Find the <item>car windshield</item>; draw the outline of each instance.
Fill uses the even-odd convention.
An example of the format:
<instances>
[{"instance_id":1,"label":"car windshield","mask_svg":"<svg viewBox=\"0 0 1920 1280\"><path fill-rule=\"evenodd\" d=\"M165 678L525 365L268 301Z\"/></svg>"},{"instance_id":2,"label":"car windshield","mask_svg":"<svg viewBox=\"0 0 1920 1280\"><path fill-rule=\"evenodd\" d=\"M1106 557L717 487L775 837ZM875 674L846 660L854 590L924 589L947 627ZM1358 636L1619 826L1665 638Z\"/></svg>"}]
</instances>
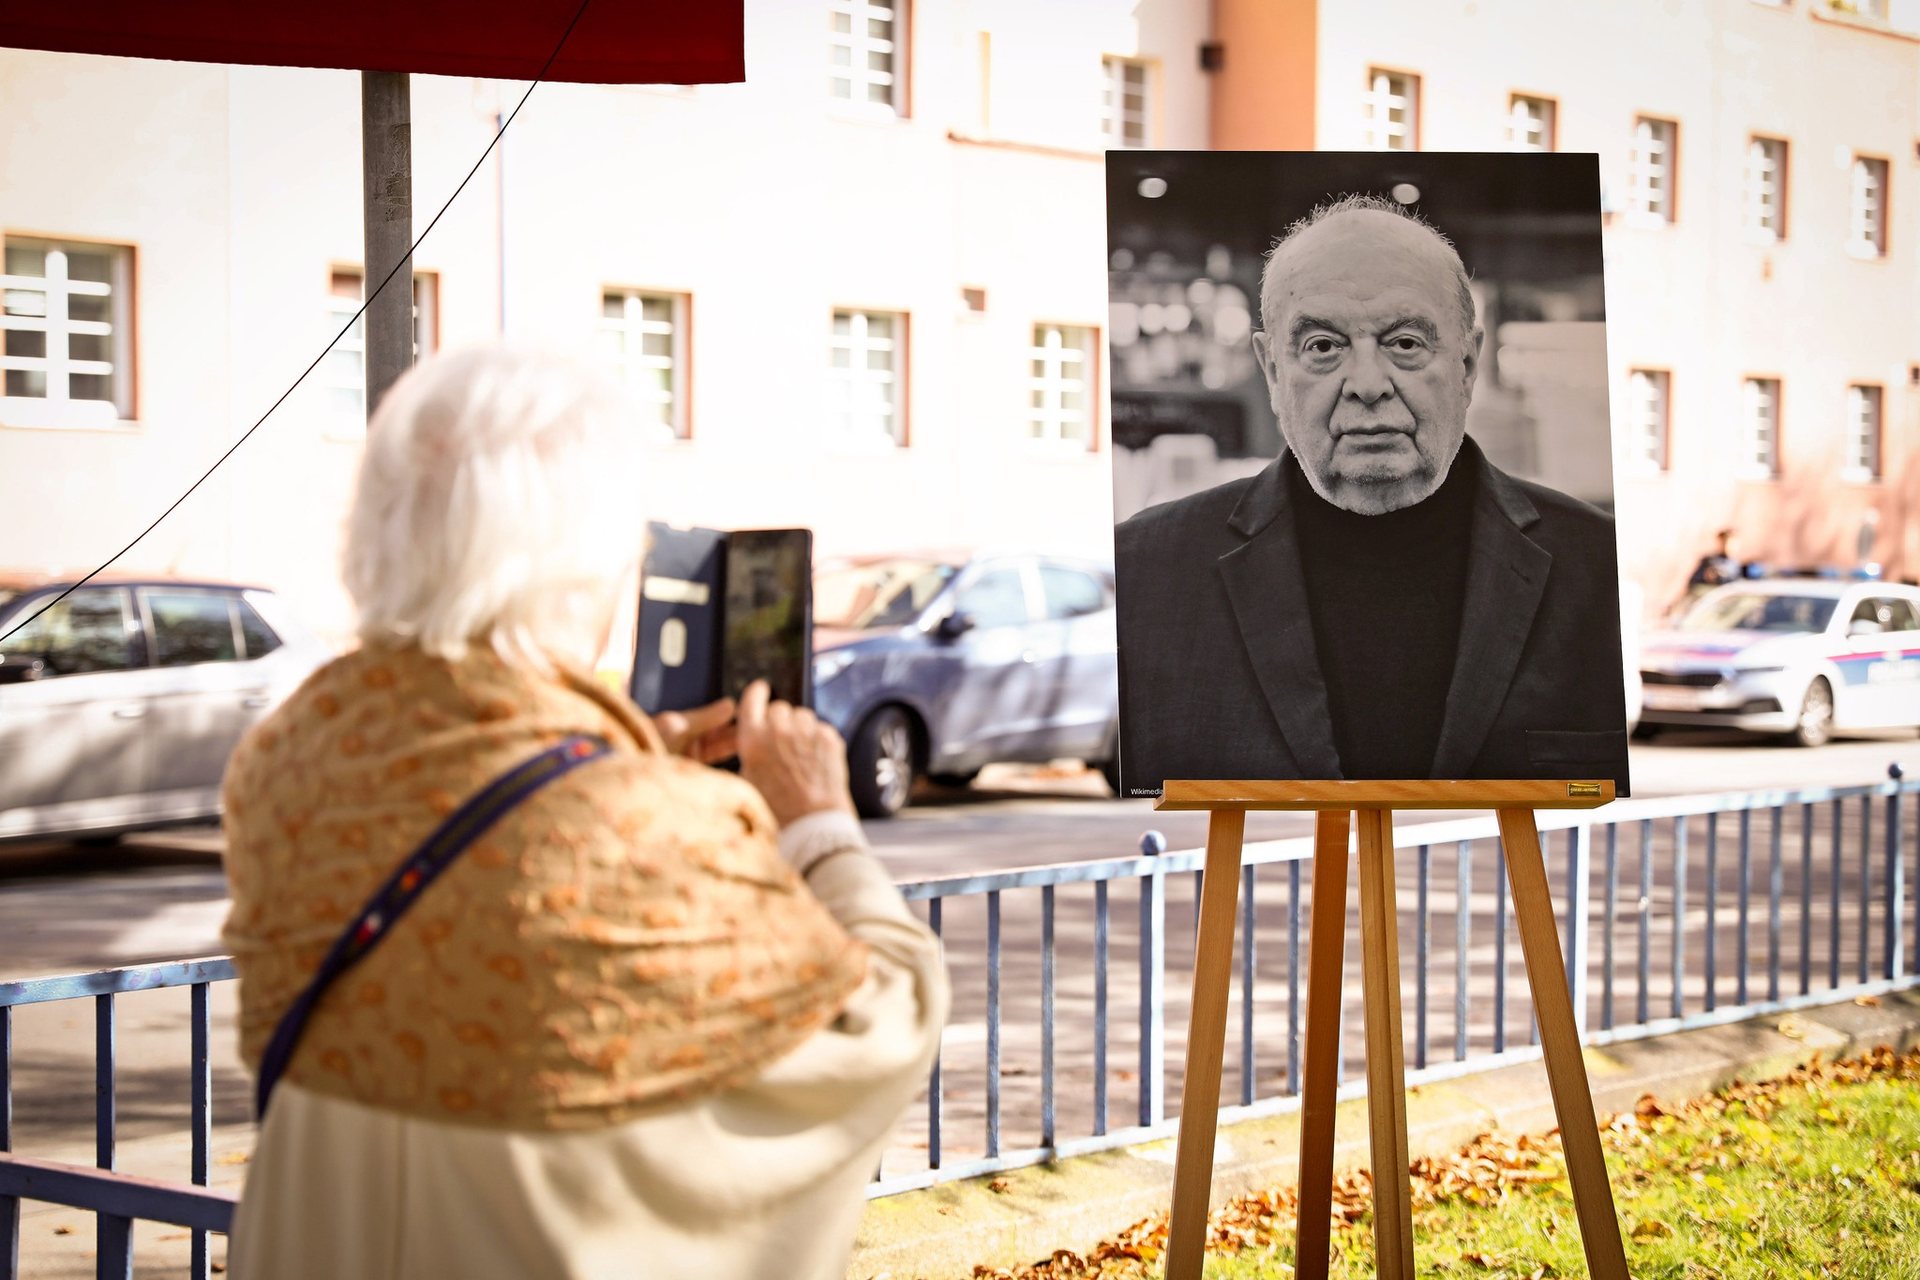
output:
<instances>
[{"instance_id":1,"label":"car windshield","mask_svg":"<svg viewBox=\"0 0 1920 1280\"><path fill-rule=\"evenodd\" d=\"M828 569L816 575L814 583L814 621L819 627L861 629L902 626L912 621L954 576L958 567L947 563L905 558Z\"/></svg>"},{"instance_id":2,"label":"car windshield","mask_svg":"<svg viewBox=\"0 0 1920 1280\"><path fill-rule=\"evenodd\" d=\"M1749 592L1734 592L1709 596L1698 603L1681 620L1678 630L1694 632L1712 632L1741 630L1789 633L1817 633L1825 630L1838 602L1830 597Z\"/></svg>"}]
</instances>

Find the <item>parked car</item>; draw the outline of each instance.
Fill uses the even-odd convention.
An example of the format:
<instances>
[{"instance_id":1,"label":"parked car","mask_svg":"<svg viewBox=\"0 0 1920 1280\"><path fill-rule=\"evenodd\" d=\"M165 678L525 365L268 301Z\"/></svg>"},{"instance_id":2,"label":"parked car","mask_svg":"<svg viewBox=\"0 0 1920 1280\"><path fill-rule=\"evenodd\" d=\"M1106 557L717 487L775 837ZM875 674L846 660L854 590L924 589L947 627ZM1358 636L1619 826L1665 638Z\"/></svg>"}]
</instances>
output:
<instances>
[{"instance_id":1,"label":"parked car","mask_svg":"<svg viewBox=\"0 0 1920 1280\"><path fill-rule=\"evenodd\" d=\"M1100 768L1111 786L1117 781L1118 716L1113 575L1109 565L1027 553L874 557L823 565L815 579L815 709L847 739L853 796L863 816L890 817L906 805L916 777L963 787L988 763L1080 758Z\"/></svg>"},{"instance_id":2,"label":"parked car","mask_svg":"<svg viewBox=\"0 0 1920 1280\"><path fill-rule=\"evenodd\" d=\"M1870 581L1771 579L1727 584L1704 595L1684 613L1673 629L1650 637L1642 650L1643 713L1638 733L1646 737L1660 726L1701 725L1783 734L1804 747L1825 743L1836 731L1920 725L1920 588Z\"/></svg>"},{"instance_id":3,"label":"parked car","mask_svg":"<svg viewBox=\"0 0 1920 1280\"><path fill-rule=\"evenodd\" d=\"M262 588L153 578L95 579L8 635L17 622L33 615L75 580L0 576L0 742L0 839L66 836L107 839L127 831L218 816L225 761L241 735L329 655L325 647L303 630L271 591Z\"/></svg>"}]
</instances>

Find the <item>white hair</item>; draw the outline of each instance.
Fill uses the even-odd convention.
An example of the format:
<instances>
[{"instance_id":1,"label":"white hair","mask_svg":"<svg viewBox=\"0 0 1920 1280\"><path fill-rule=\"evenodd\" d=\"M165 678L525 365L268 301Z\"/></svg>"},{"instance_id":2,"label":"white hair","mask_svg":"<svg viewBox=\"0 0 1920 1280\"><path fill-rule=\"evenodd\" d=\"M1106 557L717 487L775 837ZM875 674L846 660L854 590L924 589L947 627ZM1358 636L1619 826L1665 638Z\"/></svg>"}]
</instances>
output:
<instances>
[{"instance_id":1,"label":"white hair","mask_svg":"<svg viewBox=\"0 0 1920 1280\"><path fill-rule=\"evenodd\" d=\"M367 643L416 643L429 654L456 661L475 643L488 644L510 663L550 673L553 656L591 665L618 583L641 553L645 527L636 490L640 471L639 416L611 377L568 356L493 343L430 356L390 388L370 423L347 527L343 579L358 608L360 637Z\"/></svg>"}]
</instances>

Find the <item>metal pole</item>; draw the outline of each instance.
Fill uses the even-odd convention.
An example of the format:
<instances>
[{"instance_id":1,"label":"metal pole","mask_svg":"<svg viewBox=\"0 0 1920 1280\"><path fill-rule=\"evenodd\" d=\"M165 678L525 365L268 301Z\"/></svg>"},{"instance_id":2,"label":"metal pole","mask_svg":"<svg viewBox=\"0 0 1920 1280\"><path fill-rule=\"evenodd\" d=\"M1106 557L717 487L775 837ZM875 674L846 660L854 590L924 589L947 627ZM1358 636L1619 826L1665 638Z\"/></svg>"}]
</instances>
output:
<instances>
[{"instance_id":1,"label":"metal pole","mask_svg":"<svg viewBox=\"0 0 1920 1280\"><path fill-rule=\"evenodd\" d=\"M365 289L372 298L366 310L366 406L369 419L388 389L413 363L412 274L411 135L409 77L406 73L367 71L362 73L363 210ZM398 262L401 266L383 288L379 287Z\"/></svg>"}]
</instances>

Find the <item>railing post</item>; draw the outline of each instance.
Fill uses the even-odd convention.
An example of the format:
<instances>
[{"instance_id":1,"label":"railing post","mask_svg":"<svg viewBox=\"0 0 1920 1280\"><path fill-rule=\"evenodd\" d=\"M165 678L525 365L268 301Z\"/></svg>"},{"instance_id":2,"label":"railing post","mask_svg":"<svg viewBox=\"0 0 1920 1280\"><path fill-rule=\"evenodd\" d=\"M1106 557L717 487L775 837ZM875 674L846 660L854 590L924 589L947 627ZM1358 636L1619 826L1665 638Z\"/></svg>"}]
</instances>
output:
<instances>
[{"instance_id":1,"label":"railing post","mask_svg":"<svg viewBox=\"0 0 1920 1280\"><path fill-rule=\"evenodd\" d=\"M1166 906L1164 874L1157 865L1141 881L1140 908L1139 1123L1144 1126L1158 1123L1164 1116L1164 1010L1165 920Z\"/></svg>"},{"instance_id":2,"label":"railing post","mask_svg":"<svg viewBox=\"0 0 1920 1280\"><path fill-rule=\"evenodd\" d=\"M987 892L987 945L988 951L986 1031L986 1115L985 1154L989 1159L1000 1155L1001 1093L1000 1051L1001 1013L1000 1005L1001 989L1001 903L998 889Z\"/></svg>"},{"instance_id":3,"label":"railing post","mask_svg":"<svg viewBox=\"0 0 1920 1280\"><path fill-rule=\"evenodd\" d=\"M1097 1136L1107 1133L1108 1115L1108 1070L1107 1066L1108 1032L1109 881L1102 879L1095 884L1094 1103L1093 1132Z\"/></svg>"},{"instance_id":4,"label":"railing post","mask_svg":"<svg viewBox=\"0 0 1920 1280\"><path fill-rule=\"evenodd\" d=\"M1890 772L1896 783L1886 800L1887 860L1887 889L1885 942L1885 976L1889 979L1900 977L1904 968L1903 947L1904 879L1904 865L1902 849L1901 795L1898 785L1900 774L1896 765Z\"/></svg>"},{"instance_id":5,"label":"railing post","mask_svg":"<svg viewBox=\"0 0 1920 1280\"><path fill-rule=\"evenodd\" d=\"M132 1219L100 1211L96 1216L98 1252L96 1267L97 1280L132 1280Z\"/></svg>"},{"instance_id":6,"label":"railing post","mask_svg":"<svg viewBox=\"0 0 1920 1280\"><path fill-rule=\"evenodd\" d=\"M191 1057L190 1111L192 1127L191 1179L198 1186L208 1186L210 1172L211 1106L210 1035L210 992L208 983L198 981L190 987ZM208 1236L206 1230L195 1228L191 1234L189 1280L209 1280L210 1268Z\"/></svg>"},{"instance_id":7,"label":"railing post","mask_svg":"<svg viewBox=\"0 0 1920 1280\"><path fill-rule=\"evenodd\" d=\"M1566 961L1570 992L1577 1032L1584 1037L1588 1028L1588 973L1590 892L1589 875L1592 853L1592 826L1583 821L1573 829L1568 868L1569 916L1570 927L1566 944Z\"/></svg>"},{"instance_id":8,"label":"railing post","mask_svg":"<svg viewBox=\"0 0 1920 1280\"><path fill-rule=\"evenodd\" d=\"M1288 935L1287 1074L1289 1095L1298 1096L1300 1091L1300 928L1302 916L1301 860L1296 857L1288 861Z\"/></svg>"},{"instance_id":9,"label":"railing post","mask_svg":"<svg viewBox=\"0 0 1920 1280\"><path fill-rule=\"evenodd\" d=\"M1041 1146L1051 1148L1055 1143L1055 886L1046 884L1042 889L1042 1124Z\"/></svg>"},{"instance_id":10,"label":"railing post","mask_svg":"<svg viewBox=\"0 0 1920 1280\"><path fill-rule=\"evenodd\" d=\"M942 1156L942 1078L941 1053L937 1049L930 1071L928 1094L928 1153L929 1169L936 1170L940 1168ZM928 927L936 939L941 939L943 931L943 899L937 896L928 899Z\"/></svg>"},{"instance_id":11,"label":"railing post","mask_svg":"<svg viewBox=\"0 0 1920 1280\"><path fill-rule=\"evenodd\" d=\"M1687 891L1688 829L1685 814L1675 818L1673 883L1674 920L1670 954L1671 986L1670 1014L1678 1019L1684 1015L1685 954L1688 938L1685 926Z\"/></svg>"},{"instance_id":12,"label":"railing post","mask_svg":"<svg viewBox=\"0 0 1920 1280\"><path fill-rule=\"evenodd\" d=\"M1431 850L1429 845L1420 845L1417 852L1416 959L1415 969L1416 985L1416 1028L1414 1061L1415 1069L1424 1069L1427 1064L1428 1040L1428 973L1430 954L1429 929L1429 887Z\"/></svg>"},{"instance_id":13,"label":"railing post","mask_svg":"<svg viewBox=\"0 0 1920 1280\"><path fill-rule=\"evenodd\" d=\"M116 1050L114 994L95 995L96 1033L96 1156L99 1169L114 1169L116 1147L115 1062ZM97 1280L131 1280L131 1220L104 1212L96 1213Z\"/></svg>"},{"instance_id":14,"label":"railing post","mask_svg":"<svg viewBox=\"0 0 1920 1280\"><path fill-rule=\"evenodd\" d=\"M11 1151L12 1100L11 1088L12 1006L0 1006L0 1153ZM0 1196L0 1264L9 1280L19 1275L19 1198L11 1196Z\"/></svg>"},{"instance_id":15,"label":"railing post","mask_svg":"<svg viewBox=\"0 0 1920 1280\"><path fill-rule=\"evenodd\" d=\"M1471 935L1471 841L1463 840L1458 843L1456 854L1455 986L1454 990L1455 1060L1464 1060L1468 1053L1468 1013L1469 955Z\"/></svg>"},{"instance_id":16,"label":"railing post","mask_svg":"<svg viewBox=\"0 0 1920 1280\"><path fill-rule=\"evenodd\" d=\"M1242 869L1240 937L1242 966L1241 1091L1242 1105L1252 1105L1257 1093L1255 1034L1257 959L1255 891L1257 887L1256 864L1248 862Z\"/></svg>"}]
</instances>

